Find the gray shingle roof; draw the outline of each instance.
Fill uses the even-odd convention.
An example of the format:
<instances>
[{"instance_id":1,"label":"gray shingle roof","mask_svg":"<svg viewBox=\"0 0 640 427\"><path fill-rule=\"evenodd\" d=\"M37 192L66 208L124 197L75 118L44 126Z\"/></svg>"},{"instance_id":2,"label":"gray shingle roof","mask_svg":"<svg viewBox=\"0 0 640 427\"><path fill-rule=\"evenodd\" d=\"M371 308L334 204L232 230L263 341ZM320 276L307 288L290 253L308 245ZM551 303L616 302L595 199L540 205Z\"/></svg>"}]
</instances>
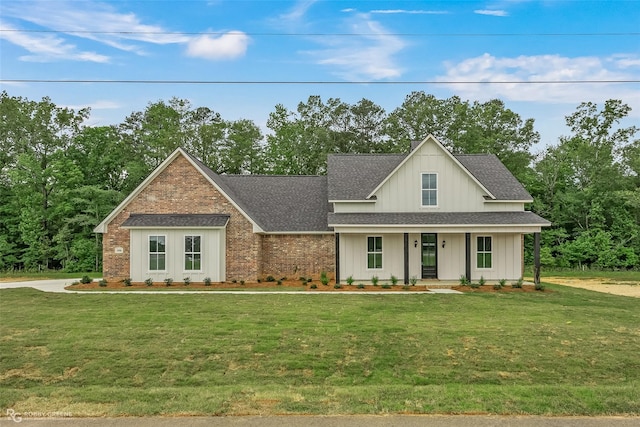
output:
<instances>
[{"instance_id":1,"label":"gray shingle roof","mask_svg":"<svg viewBox=\"0 0 640 427\"><path fill-rule=\"evenodd\" d=\"M497 200L532 200L532 197L521 184L494 154L485 154L463 155L453 155L465 168L495 196Z\"/></svg>"},{"instance_id":2,"label":"gray shingle roof","mask_svg":"<svg viewBox=\"0 0 640 427\"><path fill-rule=\"evenodd\" d=\"M519 211L517 212L451 212L411 213L328 213L328 221L329 225L523 225L527 224L547 226L552 223L529 211Z\"/></svg>"},{"instance_id":3,"label":"gray shingle roof","mask_svg":"<svg viewBox=\"0 0 640 427\"><path fill-rule=\"evenodd\" d=\"M328 188L328 200L365 200L370 193L394 170L407 155L403 154L334 154L328 156L327 164Z\"/></svg>"},{"instance_id":4,"label":"gray shingle roof","mask_svg":"<svg viewBox=\"0 0 640 427\"><path fill-rule=\"evenodd\" d=\"M300 231L313 232L330 231L326 223L327 214L331 209L327 195L327 178L323 176L286 176L264 175L219 175L220 179L232 190L237 203L239 200L246 211L265 231L272 232Z\"/></svg>"},{"instance_id":5,"label":"gray shingle roof","mask_svg":"<svg viewBox=\"0 0 640 427\"><path fill-rule=\"evenodd\" d=\"M214 227L225 227L230 217L231 216L223 214L140 214L132 213L127 220L123 223L122 227Z\"/></svg>"},{"instance_id":6,"label":"gray shingle roof","mask_svg":"<svg viewBox=\"0 0 640 427\"><path fill-rule=\"evenodd\" d=\"M407 156L407 154L364 154L362 155L329 155L327 173L329 189L328 190L329 200L365 200L368 196ZM477 154L475 155L453 155L457 160L486 188L499 200L509 200L528 201L533 199L522 185L494 154Z\"/></svg>"}]
</instances>

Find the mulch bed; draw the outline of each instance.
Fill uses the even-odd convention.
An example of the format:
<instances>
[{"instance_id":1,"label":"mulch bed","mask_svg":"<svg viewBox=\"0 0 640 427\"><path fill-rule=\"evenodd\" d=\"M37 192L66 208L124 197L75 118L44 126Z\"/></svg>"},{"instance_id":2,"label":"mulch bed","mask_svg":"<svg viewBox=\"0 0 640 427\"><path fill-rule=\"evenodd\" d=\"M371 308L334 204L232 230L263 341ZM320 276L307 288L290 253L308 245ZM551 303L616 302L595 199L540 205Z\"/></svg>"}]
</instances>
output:
<instances>
[{"instance_id":1,"label":"mulch bed","mask_svg":"<svg viewBox=\"0 0 640 427\"><path fill-rule=\"evenodd\" d=\"M307 283L305 287L300 280L283 280L279 286L276 282L247 282L243 285L238 282L211 283L210 287L201 282L193 282L187 285L180 281L174 281L172 285L168 286L163 282L157 282L149 286L142 282L133 282L130 286L126 286L122 281L108 282L106 286L99 286L98 280L85 284L80 283L69 286L65 289L74 290L164 290L168 289L211 290L244 290L263 289L284 290L303 290L309 292L333 292L356 291L365 292L370 291L383 292L387 291L392 292L428 292L428 286L422 285L390 285L383 287L383 285L374 286L368 283L362 288L358 288L358 283L350 285L344 284L338 289L334 288L335 282L324 285L318 281ZM457 285L450 288L461 292L470 293L526 293L537 292L532 285L525 285L521 288L513 288L509 285L497 290L491 285L486 285L475 288ZM552 292L546 288L543 292ZM312 288L314 284L316 288Z\"/></svg>"}]
</instances>

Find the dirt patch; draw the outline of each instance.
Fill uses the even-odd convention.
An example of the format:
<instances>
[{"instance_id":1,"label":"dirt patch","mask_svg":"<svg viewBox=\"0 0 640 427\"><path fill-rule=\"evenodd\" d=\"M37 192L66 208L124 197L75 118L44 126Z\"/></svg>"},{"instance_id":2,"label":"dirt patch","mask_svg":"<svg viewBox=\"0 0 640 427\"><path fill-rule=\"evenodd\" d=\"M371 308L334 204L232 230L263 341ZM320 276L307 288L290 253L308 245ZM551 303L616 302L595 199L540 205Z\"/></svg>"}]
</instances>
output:
<instances>
[{"instance_id":1,"label":"dirt patch","mask_svg":"<svg viewBox=\"0 0 640 427\"><path fill-rule=\"evenodd\" d=\"M574 278L552 277L544 277L544 281L555 284L579 288L600 292L632 297L640 298L640 282L628 281L619 281L607 278Z\"/></svg>"}]
</instances>

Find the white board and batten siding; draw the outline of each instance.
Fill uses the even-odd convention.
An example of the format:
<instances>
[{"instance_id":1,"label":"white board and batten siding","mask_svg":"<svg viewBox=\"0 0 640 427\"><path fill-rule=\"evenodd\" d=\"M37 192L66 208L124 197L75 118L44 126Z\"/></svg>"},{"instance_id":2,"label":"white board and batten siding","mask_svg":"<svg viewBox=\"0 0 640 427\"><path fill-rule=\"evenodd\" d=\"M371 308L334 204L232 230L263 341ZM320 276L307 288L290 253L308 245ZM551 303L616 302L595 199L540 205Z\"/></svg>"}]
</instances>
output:
<instances>
[{"instance_id":1,"label":"white board and batten siding","mask_svg":"<svg viewBox=\"0 0 640 427\"><path fill-rule=\"evenodd\" d=\"M130 269L132 281L141 282L149 278L157 282L162 282L167 278L172 278L176 284L183 281L187 276L192 282L201 282L208 277L214 282L221 282L225 280L225 228L206 229L156 228L130 229L131 246L130 251ZM199 271L185 269L185 236L201 236L201 267ZM154 271L150 270L149 236L165 236L165 271Z\"/></svg>"},{"instance_id":2,"label":"white board and batten siding","mask_svg":"<svg viewBox=\"0 0 640 427\"><path fill-rule=\"evenodd\" d=\"M370 282L372 276L377 276L382 281L390 280L392 274L401 282L404 278L404 235L400 233L390 234L372 231L368 233L357 234L345 233L340 234L340 264L343 268L347 276L352 276L356 282ZM496 281L500 279L516 280L522 276L522 250L520 233L471 233L471 279L477 281L481 276L488 280ZM456 281L465 273L466 263L465 233L450 233L442 232L437 234L437 274L439 280ZM421 233L409 233L409 278L414 277L421 280ZM367 236L382 236L382 269L367 269ZM477 269L477 236L490 236L492 240L492 267L488 269Z\"/></svg>"}]
</instances>

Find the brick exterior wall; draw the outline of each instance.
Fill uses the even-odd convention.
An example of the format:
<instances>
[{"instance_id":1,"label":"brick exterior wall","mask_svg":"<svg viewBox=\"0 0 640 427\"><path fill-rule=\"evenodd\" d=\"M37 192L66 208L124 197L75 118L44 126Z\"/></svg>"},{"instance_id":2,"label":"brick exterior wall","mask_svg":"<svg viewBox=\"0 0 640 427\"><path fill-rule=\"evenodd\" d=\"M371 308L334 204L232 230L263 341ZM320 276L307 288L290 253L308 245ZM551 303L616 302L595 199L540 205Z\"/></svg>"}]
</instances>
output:
<instances>
[{"instance_id":1,"label":"brick exterior wall","mask_svg":"<svg viewBox=\"0 0 640 427\"><path fill-rule=\"evenodd\" d=\"M120 227L131 213L154 214L168 213L183 214L209 214L218 213L231 215L226 230L226 280L254 280L259 277L262 259L261 254L261 236L253 233L252 225L184 156L179 155L122 210L108 225L103 240L103 275L108 280L120 280L130 275L130 243L129 230ZM115 247L121 247L124 251L119 254L115 253Z\"/></svg>"},{"instance_id":2,"label":"brick exterior wall","mask_svg":"<svg viewBox=\"0 0 640 427\"><path fill-rule=\"evenodd\" d=\"M263 275L283 276L291 278L302 276L317 275L324 271L331 273L335 273L335 236L331 234L285 235L262 235L262 263L261 267Z\"/></svg>"}]
</instances>

